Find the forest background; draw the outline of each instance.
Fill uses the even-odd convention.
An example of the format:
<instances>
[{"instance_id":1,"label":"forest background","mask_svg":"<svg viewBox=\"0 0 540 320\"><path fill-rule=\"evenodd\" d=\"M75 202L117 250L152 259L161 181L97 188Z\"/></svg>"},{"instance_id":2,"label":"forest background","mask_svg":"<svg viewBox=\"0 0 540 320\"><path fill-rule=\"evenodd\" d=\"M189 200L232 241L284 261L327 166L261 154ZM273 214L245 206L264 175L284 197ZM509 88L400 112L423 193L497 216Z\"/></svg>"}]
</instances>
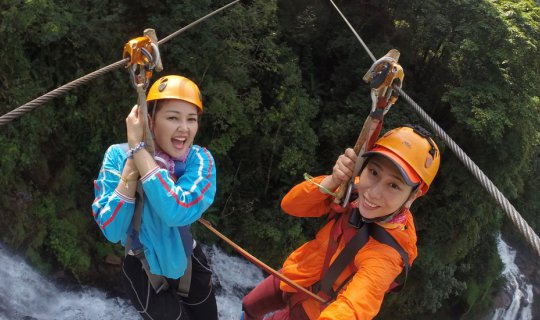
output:
<instances>
[{"instance_id":1,"label":"forest background","mask_svg":"<svg viewBox=\"0 0 540 320\"><path fill-rule=\"evenodd\" d=\"M192 78L202 89L205 111L196 143L210 148L217 162L218 192L215 203L205 215L218 229L259 258L277 268L289 252L313 236L323 220L291 218L280 211L279 201L290 187L303 180L303 173L328 174L337 156L354 143L370 107L369 88L360 78L373 63L327 0L256 0L251 7L236 5L161 46L165 71L154 76L177 73ZM401 52L400 62L405 71L404 89L461 147L507 196L535 231L540 234L540 156L540 10L534 1L484 0L342 1L338 5L378 58L394 47ZM118 272L105 262L107 256L122 255L122 249L105 241L92 217L93 183L108 145L125 141L125 117L137 99L126 70L118 70L99 78L0 128L0 241L21 254L44 273L53 274L60 270L80 283L116 288ZM107 1L4 0L0 4L0 109L1 115L63 84L120 59L124 43L151 26L161 38L228 2L220 0L174 1ZM501 263L496 250L496 236L501 229L518 241L520 237L502 211L456 157L438 141L442 148L442 168L428 195L413 206L419 241L419 256L412 269L404 293L387 297L379 318L384 319L454 318L479 314L492 307L494 295L501 285ZM425 125L402 99L386 117L385 130L407 122ZM195 224L196 237L206 243L218 242L215 235ZM539 258L524 246L535 266Z\"/></svg>"}]
</instances>

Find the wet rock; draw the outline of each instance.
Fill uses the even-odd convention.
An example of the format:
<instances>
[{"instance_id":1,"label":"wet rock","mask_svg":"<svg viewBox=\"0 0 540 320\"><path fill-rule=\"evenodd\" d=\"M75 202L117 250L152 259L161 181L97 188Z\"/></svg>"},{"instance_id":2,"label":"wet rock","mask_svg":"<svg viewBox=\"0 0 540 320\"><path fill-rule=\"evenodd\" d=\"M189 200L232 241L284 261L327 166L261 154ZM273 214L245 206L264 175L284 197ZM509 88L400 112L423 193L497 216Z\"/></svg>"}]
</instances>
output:
<instances>
[{"instance_id":1,"label":"wet rock","mask_svg":"<svg viewBox=\"0 0 540 320\"><path fill-rule=\"evenodd\" d=\"M512 302L512 293L508 291L508 287L504 287L498 292L493 301L495 310L496 309L507 309L510 305Z\"/></svg>"}]
</instances>

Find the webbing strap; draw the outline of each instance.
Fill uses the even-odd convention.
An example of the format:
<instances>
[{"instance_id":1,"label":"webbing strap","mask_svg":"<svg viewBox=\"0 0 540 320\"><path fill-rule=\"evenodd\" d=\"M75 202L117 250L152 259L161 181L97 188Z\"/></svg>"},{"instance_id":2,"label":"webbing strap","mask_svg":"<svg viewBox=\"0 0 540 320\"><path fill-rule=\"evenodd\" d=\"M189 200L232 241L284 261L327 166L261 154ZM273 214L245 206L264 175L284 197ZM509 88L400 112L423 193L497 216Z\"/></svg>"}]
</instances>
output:
<instances>
[{"instance_id":1,"label":"webbing strap","mask_svg":"<svg viewBox=\"0 0 540 320\"><path fill-rule=\"evenodd\" d=\"M126 238L125 255L127 255L132 248L133 240L134 236L138 236L140 228L144 203L144 192L141 181L137 181L137 186L134 215L132 219L131 228L131 232L129 232Z\"/></svg>"},{"instance_id":2,"label":"webbing strap","mask_svg":"<svg viewBox=\"0 0 540 320\"><path fill-rule=\"evenodd\" d=\"M177 294L185 298L188 297L189 292L191 283L192 273L192 260L191 255L188 259L188 262L187 267L184 274L180 277L177 289Z\"/></svg>"},{"instance_id":3,"label":"webbing strap","mask_svg":"<svg viewBox=\"0 0 540 320\"><path fill-rule=\"evenodd\" d=\"M138 252L130 253L131 249L132 249L133 237L138 236L142 219L142 215L144 200L144 192L142 187L142 183L139 182L137 186L135 210L133 215L131 229L132 227L132 232L128 233L126 241L125 254L132 254L139 259L151 285L157 293L163 290L167 290L169 287L168 281L164 276L151 273L148 262L144 254L144 250L138 250ZM188 296L191 283L192 271L192 261L191 256L188 256L188 263L184 274L179 279L177 290L177 294L183 297L187 297Z\"/></svg>"},{"instance_id":4,"label":"webbing strap","mask_svg":"<svg viewBox=\"0 0 540 320\"><path fill-rule=\"evenodd\" d=\"M321 271L320 279L322 279L324 275L326 270L328 270L330 263L332 257L336 251L338 246L339 237L336 239L334 236L342 224L342 220L343 214L338 215L334 213L334 216L328 220L334 219L334 224L330 232L330 235L325 257Z\"/></svg>"},{"instance_id":5,"label":"webbing strap","mask_svg":"<svg viewBox=\"0 0 540 320\"><path fill-rule=\"evenodd\" d=\"M405 274L405 278L403 283L396 286L391 289L391 292L397 293L401 291L404 287L406 283L408 276L408 272L410 268L409 257L405 251L393 237L382 227L374 223L371 228L371 236L376 240L382 243L390 246L396 250L400 255L402 259L404 264Z\"/></svg>"},{"instance_id":6,"label":"webbing strap","mask_svg":"<svg viewBox=\"0 0 540 320\"><path fill-rule=\"evenodd\" d=\"M347 243L342 251L330 266L321 279L314 287L319 290L327 294L331 300L335 299L337 293L351 280L354 273L345 280L339 287L337 291L333 291L333 285L344 270L354 259L359 250L368 242L370 235L379 242L388 245L396 250L401 257L404 263L405 275L405 279L403 283L391 289L391 292L401 292L406 283L410 266L408 255L395 239L383 228L375 223L365 223Z\"/></svg>"},{"instance_id":7,"label":"webbing strap","mask_svg":"<svg viewBox=\"0 0 540 320\"><path fill-rule=\"evenodd\" d=\"M351 262L358 251L366 244L369 239L369 223L365 223L345 246L338 256L330 266L321 279L319 283L319 289L329 295L333 300L335 294L332 289L334 283L343 271Z\"/></svg>"},{"instance_id":8,"label":"webbing strap","mask_svg":"<svg viewBox=\"0 0 540 320\"><path fill-rule=\"evenodd\" d=\"M150 268L147 260L144 254L144 251L141 251L135 255L140 261L145 272L147 274L148 280L153 288L155 290L156 294L162 291L166 291L169 287L168 281L165 277L160 275L156 275L150 272Z\"/></svg>"},{"instance_id":9,"label":"webbing strap","mask_svg":"<svg viewBox=\"0 0 540 320\"><path fill-rule=\"evenodd\" d=\"M163 276L151 273L148 262L144 254L144 250L134 250L135 252L131 252L134 237L138 237L139 232L142 219L142 215L144 203L144 192L141 181L138 181L137 186L134 215L132 219L131 228L131 232L128 233L125 248L125 255L132 254L140 260L142 267L147 275L149 281L156 293L158 293L169 288L168 280Z\"/></svg>"},{"instance_id":10,"label":"webbing strap","mask_svg":"<svg viewBox=\"0 0 540 320\"><path fill-rule=\"evenodd\" d=\"M125 250L125 255L132 254L140 260L143 268L147 275L149 281L156 292L158 293L163 290L167 290L169 286L167 279L163 276L154 274L150 272L150 268L147 260L144 254L144 250L141 250L135 253L130 253L134 241L139 241L134 237L138 237L141 225L144 202L144 190L140 181L137 184L137 189L135 197L135 206L134 213L131 224L131 232L128 232L126 239ZM187 258L188 262L185 272L179 279L177 290L177 294L183 297L187 297L188 296L191 283L192 271L192 259L190 253ZM125 152L130 148L126 142L120 145ZM185 170L185 164L178 169L179 177ZM191 236L189 236L190 241L191 249L193 245ZM175 174L177 173L176 166L175 167ZM183 232L180 228L179 232ZM189 229L187 231L189 234Z\"/></svg>"}]
</instances>

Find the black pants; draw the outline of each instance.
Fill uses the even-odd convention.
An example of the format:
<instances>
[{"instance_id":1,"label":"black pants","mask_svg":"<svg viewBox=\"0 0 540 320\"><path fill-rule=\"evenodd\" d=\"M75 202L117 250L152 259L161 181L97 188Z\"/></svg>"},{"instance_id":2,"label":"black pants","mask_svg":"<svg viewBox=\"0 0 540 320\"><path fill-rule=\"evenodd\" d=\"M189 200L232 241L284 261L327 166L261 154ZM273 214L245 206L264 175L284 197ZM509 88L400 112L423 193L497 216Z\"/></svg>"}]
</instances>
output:
<instances>
[{"instance_id":1,"label":"black pants","mask_svg":"<svg viewBox=\"0 0 540 320\"><path fill-rule=\"evenodd\" d=\"M144 319L149 320L167 320L171 319L186 320L218 320L215 294L211 280L212 273L209 267L209 265L200 245L197 245L194 249L192 255L192 277L188 297L185 298L180 296L175 292L178 284L178 280L169 279L170 288L157 294L155 292L148 280L148 278L138 258L130 255L126 256L123 265L123 280L124 286L134 306Z\"/></svg>"}]
</instances>

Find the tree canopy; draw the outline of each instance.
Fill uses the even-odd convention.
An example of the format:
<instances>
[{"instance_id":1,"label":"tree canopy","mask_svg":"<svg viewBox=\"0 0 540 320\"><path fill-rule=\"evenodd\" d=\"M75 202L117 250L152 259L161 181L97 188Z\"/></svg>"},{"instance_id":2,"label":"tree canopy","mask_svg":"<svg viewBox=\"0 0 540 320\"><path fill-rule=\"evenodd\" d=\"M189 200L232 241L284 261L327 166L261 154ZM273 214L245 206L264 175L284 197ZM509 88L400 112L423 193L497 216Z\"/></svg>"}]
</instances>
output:
<instances>
[{"instance_id":1,"label":"tree canopy","mask_svg":"<svg viewBox=\"0 0 540 320\"><path fill-rule=\"evenodd\" d=\"M372 61L328 1L312 0L283 1L255 0L252 6L235 5L161 46L165 74L182 74L194 80L202 90L205 109L196 143L207 147L215 156L218 174L218 194L214 205L204 214L219 230L277 269L290 251L314 236L322 220L292 218L280 211L280 199L293 185L303 180L302 173L329 174L337 156L354 143L371 104L368 86L360 80ZM533 192L540 184L540 10L533 0L361 1L344 0L336 2L375 55L380 57L393 47L401 52L400 62L405 71L404 89L460 146L523 214L523 218L540 234L540 198ZM99 78L0 128L0 189L0 241L20 252L45 273L63 269L82 283L100 283L106 275L104 261L108 253L122 254L118 246L106 242L92 219L90 205L93 199L92 185L108 145L125 141L125 118L137 98L125 70L118 70ZM1 115L46 92L121 58L123 44L151 26L162 38L228 2L221 0L178 1L97 1L5 0L0 5L0 109ZM470 315L490 308L494 291L498 288L501 263L497 254L495 238L505 219L502 211L452 153L441 144L442 168L428 194L412 206L419 240L419 256L412 269L404 293L386 298L380 317L413 319ZM409 122L426 126L406 103L400 99L386 117L385 130ZM217 241L214 235L194 224L196 237L205 242Z\"/></svg>"}]
</instances>

